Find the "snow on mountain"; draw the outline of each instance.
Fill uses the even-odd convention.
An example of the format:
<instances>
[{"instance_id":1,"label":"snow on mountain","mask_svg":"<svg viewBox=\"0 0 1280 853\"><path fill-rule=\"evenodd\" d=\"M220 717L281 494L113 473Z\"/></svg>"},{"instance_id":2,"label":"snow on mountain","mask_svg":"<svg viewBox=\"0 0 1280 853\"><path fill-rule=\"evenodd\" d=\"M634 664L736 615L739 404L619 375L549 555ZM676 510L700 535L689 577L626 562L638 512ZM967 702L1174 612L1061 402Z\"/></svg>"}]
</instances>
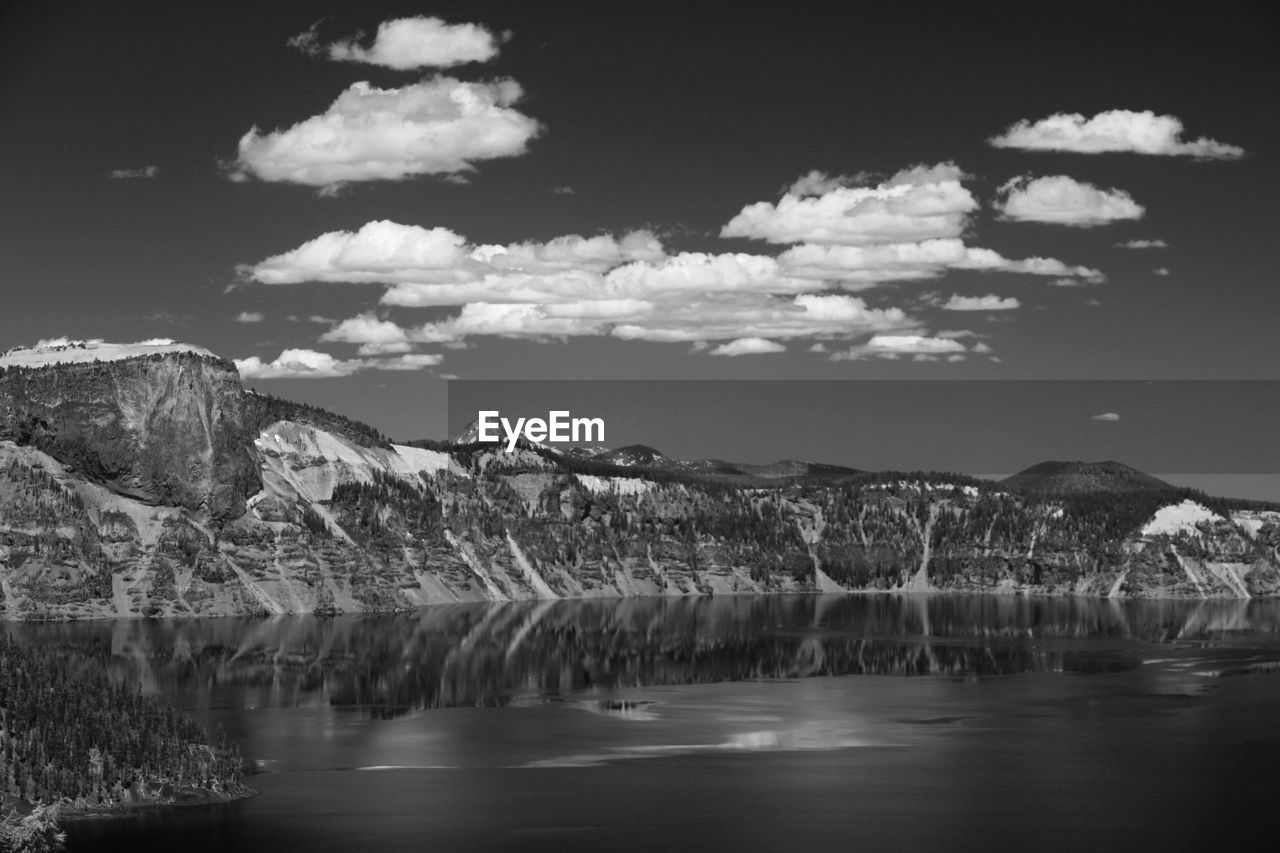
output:
<instances>
[{"instance_id":1,"label":"snow on mountain","mask_svg":"<svg viewBox=\"0 0 1280 853\"><path fill-rule=\"evenodd\" d=\"M1268 524L1280 525L1280 512L1270 511L1243 510L1232 513L1232 522L1243 531L1252 539L1256 539L1262 528Z\"/></svg>"},{"instance_id":2,"label":"snow on mountain","mask_svg":"<svg viewBox=\"0 0 1280 853\"><path fill-rule=\"evenodd\" d=\"M670 463L669 458L655 449L646 445L634 444L603 452L595 456L597 460L621 467L661 467Z\"/></svg>"},{"instance_id":3,"label":"snow on mountain","mask_svg":"<svg viewBox=\"0 0 1280 853\"><path fill-rule=\"evenodd\" d=\"M959 488L964 495L971 497L977 497L980 489L971 485L957 486L953 484L928 482L922 483L914 481L899 480L895 483L885 483L873 484L866 488L873 490L883 490L896 489L902 491L918 491L922 489L928 492L950 492Z\"/></svg>"},{"instance_id":4,"label":"snow on mountain","mask_svg":"<svg viewBox=\"0 0 1280 853\"><path fill-rule=\"evenodd\" d=\"M392 450L363 447L324 430L286 421L281 421L266 427L254 442L264 461L264 478L267 484L286 494L291 491L307 501L326 501L332 498L334 486L347 482L372 483L375 470L412 480L421 472L431 474L448 469L460 477L468 474L446 453L394 444Z\"/></svg>"},{"instance_id":5,"label":"snow on mountain","mask_svg":"<svg viewBox=\"0 0 1280 853\"><path fill-rule=\"evenodd\" d=\"M41 341L34 347L16 347L0 355L0 367L41 367L57 364L80 363L99 361L114 361L170 353L191 353L205 357L216 358L214 353L204 348L164 338L150 339L135 343L108 343L101 339L81 340L59 338Z\"/></svg>"},{"instance_id":6,"label":"snow on mountain","mask_svg":"<svg viewBox=\"0 0 1280 853\"><path fill-rule=\"evenodd\" d=\"M1197 525L1206 522L1224 521L1223 517L1194 501L1187 499L1180 503L1166 506L1159 509L1141 531L1143 536L1190 534L1198 534Z\"/></svg>"},{"instance_id":7,"label":"snow on mountain","mask_svg":"<svg viewBox=\"0 0 1280 853\"><path fill-rule=\"evenodd\" d=\"M639 495L651 490L656 486L653 482L636 478L618 477L603 477L591 475L577 474L576 478L583 486L594 494L611 493L622 495Z\"/></svg>"}]
</instances>

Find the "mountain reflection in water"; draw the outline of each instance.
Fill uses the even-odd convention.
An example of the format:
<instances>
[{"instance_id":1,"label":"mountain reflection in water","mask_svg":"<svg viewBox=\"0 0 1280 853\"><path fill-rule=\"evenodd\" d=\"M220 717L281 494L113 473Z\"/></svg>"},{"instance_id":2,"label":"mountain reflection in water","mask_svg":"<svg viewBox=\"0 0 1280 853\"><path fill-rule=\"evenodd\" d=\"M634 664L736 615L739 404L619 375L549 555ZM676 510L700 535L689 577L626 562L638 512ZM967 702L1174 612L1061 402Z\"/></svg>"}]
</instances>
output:
<instances>
[{"instance_id":1,"label":"mountain reflection in water","mask_svg":"<svg viewBox=\"0 0 1280 853\"><path fill-rule=\"evenodd\" d=\"M1280 627L1280 601L1124 601L981 596L811 595L517 602L432 607L398 615L246 619L126 621L5 626L12 636L60 649L77 666L106 668L115 678L142 685L145 692L182 697L191 708L285 708L323 704L363 710L371 716L388 718L427 708L502 705L587 690L840 675L902 675L996 676L1049 671L1107 672L1131 669L1150 657L1150 645L1228 647L1238 634L1275 634ZM1225 675L1275 666L1275 661L1247 659L1205 674ZM612 711L643 714L642 706Z\"/></svg>"}]
</instances>

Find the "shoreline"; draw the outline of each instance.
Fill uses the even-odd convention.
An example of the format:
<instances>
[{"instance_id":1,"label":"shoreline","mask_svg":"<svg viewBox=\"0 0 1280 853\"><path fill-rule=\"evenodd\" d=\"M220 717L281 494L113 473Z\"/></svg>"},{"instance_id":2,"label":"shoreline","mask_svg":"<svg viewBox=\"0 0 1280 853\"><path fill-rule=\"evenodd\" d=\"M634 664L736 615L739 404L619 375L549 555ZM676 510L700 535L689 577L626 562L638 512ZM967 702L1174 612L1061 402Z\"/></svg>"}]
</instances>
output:
<instances>
[{"instance_id":1,"label":"shoreline","mask_svg":"<svg viewBox=\"0 0 1280 853\"><path fill-rule=\"evenodd\" d=\"M122 803L117 804L88 806L63 805L59 811L59 821L63 823L110 818L125 818L137 813L155 809L183 809L209 806L226 805L260 796L261 792L247 785L242 785L244 791L234 794L218 794L196 797L180 798L167 801Z\"/></svg>"},{"instance_id":2,"label":"shoreline","mask_svg":"<svg viewBox=\"0 0 1280 853\"><path fill-rule=\"evenodd\" d=\"M543 602L623 601L630 599L661 600L717 599L756 596L861 596L884 595L916 597L921 596L989 596L997 598L1058 599L1081 599L1102 601L1229 602L1265 601L1280 599L1280 593L1241 596L1217 595L1209 596L1197 595L1147 594L1110 595L1092 592L1064 592L1005 587L990 589L929 588L925 589L892 588L888 589L735 591L706 593L579 596L569 596L547 599L534 597L503 600L489 599L462 601L442 601L410 606L343 611L291 611L280 613L249 611L240 613L202 614L192 613L157 616L105 614L101 615L43 615L32 618L15 618L0 613L0 624L27 624L122 621L133 622L153 622L232 619L274 619L298 617L331 618L349 616L383 616L412 613L444 606L481 606Z\"/></svg>"}]
</instances>

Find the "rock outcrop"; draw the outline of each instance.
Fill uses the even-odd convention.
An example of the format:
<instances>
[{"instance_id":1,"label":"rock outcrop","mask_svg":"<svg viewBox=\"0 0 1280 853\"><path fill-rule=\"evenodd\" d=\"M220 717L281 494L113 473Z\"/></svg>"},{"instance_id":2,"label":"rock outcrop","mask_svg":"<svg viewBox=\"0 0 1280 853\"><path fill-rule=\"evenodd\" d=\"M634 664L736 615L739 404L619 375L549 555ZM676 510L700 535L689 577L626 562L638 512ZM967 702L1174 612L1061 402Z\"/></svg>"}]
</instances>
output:
<instances>
[{"instance_id":1,"label":"rock outcrop","mask_svg":"<svg viewBox=\"0 0 1280 853\"><path fill-rule=\"evenodd\" d=\"M0 367L0 439L36 448L88 480L147 504L180 507L220 523L243 515L247 498L261 490L260 466L252 445L255 435L246 416L244 392L233 364L213 357L185 350L111 360Z\"/></svg>"}]
</instances>

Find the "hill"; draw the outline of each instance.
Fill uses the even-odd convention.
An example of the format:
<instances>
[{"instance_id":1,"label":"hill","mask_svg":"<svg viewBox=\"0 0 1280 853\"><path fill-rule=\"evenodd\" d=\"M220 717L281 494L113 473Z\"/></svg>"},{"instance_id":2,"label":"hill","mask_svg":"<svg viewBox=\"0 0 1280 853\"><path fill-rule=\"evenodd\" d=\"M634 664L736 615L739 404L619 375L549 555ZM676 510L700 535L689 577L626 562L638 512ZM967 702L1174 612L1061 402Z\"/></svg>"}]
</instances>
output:
<instances>
[{"instance_id":1,"label":"hill","mask_svg":"<svg viewBox=\"0 0 1280 853\"><path fill-rule=\"evenodd\" d=\"M1095 494L1115 494L1119 493L1177 491L1177 487L1119 462L1046 461L1030 467L1001 481L1000 486L1011 491L1052 495Z\"/></svg>"}]
</instances>

